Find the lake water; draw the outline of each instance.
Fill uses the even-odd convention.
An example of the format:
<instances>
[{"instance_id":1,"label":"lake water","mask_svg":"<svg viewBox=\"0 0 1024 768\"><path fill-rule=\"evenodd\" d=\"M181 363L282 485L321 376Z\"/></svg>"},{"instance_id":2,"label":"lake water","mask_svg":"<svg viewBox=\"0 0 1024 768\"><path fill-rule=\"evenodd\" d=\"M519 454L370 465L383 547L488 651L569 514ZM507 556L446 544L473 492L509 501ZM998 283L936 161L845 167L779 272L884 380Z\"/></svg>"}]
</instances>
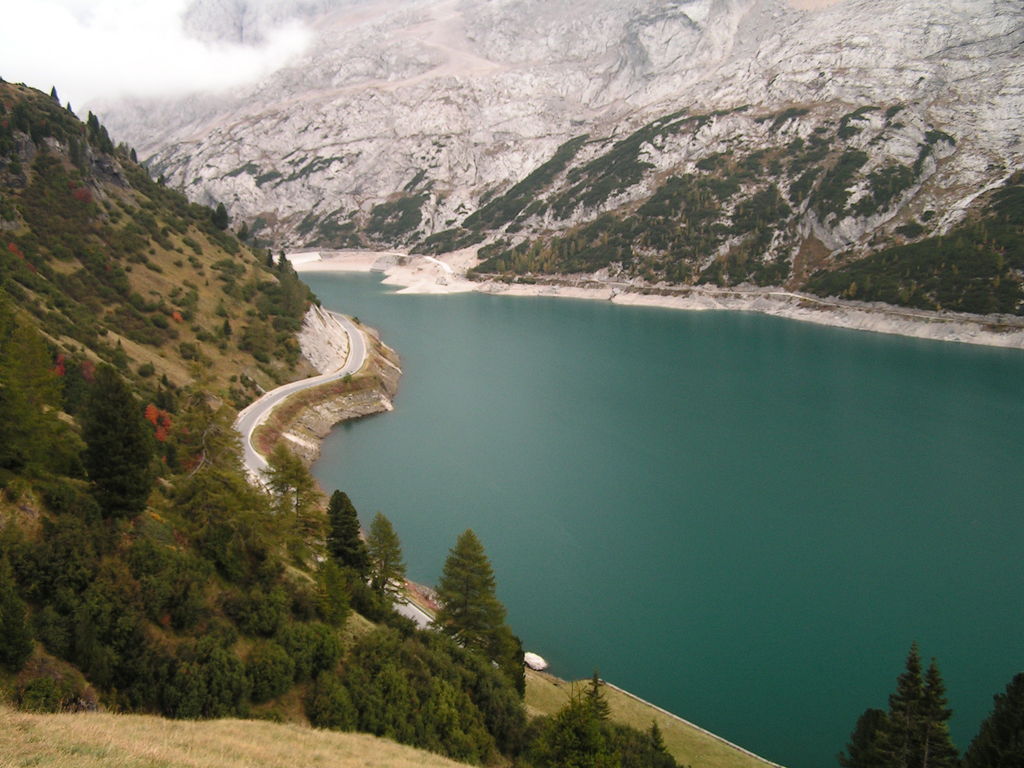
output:
<instances>
[{"instance_id":1,"label":"lake water","mask_svg":"<svg viewBox=\"0 0 1024 768\"><path fill-rule=\"evenodd\" d=\"M587 677L598 666L601 676L774 761L796 768L834 766L859 714L867 707L885 707L912 641L937 658L948 688L956 743L963 750L1011 676L1024 668L1024 488L1024 353L839 330L743 313L689 313L550 298L396 295L373 276L303 275L326 305L374 325L402 357L404 373L395 411L339 427L327 440L315 473L325 488L347 490L365 523L380 510L395 524L413 580L436 584L449 547L471 526L486 546L513 629L564 678Z\"/></svg>"}]
</instances>

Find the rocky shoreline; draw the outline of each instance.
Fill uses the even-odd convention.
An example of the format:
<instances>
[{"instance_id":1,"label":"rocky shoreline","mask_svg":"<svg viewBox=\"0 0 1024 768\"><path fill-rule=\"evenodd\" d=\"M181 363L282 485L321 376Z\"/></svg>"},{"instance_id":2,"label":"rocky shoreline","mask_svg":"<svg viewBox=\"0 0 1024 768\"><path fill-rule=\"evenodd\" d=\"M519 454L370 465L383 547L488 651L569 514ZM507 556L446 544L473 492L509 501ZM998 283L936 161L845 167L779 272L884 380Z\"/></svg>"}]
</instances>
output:
<instances>
[{"instance_id":1,"label":"rocky shoreline","mask_svg":"<svg viewBox=\"0 0 1024 768\"><path fill-rule=\"evenodd\" d=\"M690 286L648 286L615 281L599 274L540 277L511 282L495 279L468 280L465 271L476 263L475 249L465 249L434 258L389 252L351 251L326 251L303 254L294 262L297 271L379 272L385 274L385 284L399 286L402 293L446 294L471 291L512 296L546 296L609 301L616 304L696 311L715 310L746 311L845 329L1024 350L1024 318L921 310L883 304L819 297L779 288Z\"/></svg>"}]
</instances>

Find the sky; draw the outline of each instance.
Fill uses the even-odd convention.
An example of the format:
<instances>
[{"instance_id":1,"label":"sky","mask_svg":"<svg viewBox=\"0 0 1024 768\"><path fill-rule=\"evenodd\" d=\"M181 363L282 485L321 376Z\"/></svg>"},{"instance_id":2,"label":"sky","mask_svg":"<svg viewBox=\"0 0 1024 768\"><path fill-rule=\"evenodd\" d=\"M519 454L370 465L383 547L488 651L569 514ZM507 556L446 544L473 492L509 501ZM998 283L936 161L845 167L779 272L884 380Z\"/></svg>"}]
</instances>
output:
<instances>
[{"instance_id":1,"label":"sky","mask_svg":"<svg viewBox=\"0 0 1024 768\"><path fill-rule=\"evenodd\" d=\"M198 90L225 90L259 80L302 51L309 41L309 33L294 23L268 35L266 44L258 48L236 45L208 45L184 35L180 19L190 0L0 0L4 22L0 27L0 77L10 82L23 82L48 93L54 85L63 104L70 102L77 111L94 101L126 95L179 95Z\"/></svg>"}]
</instances>

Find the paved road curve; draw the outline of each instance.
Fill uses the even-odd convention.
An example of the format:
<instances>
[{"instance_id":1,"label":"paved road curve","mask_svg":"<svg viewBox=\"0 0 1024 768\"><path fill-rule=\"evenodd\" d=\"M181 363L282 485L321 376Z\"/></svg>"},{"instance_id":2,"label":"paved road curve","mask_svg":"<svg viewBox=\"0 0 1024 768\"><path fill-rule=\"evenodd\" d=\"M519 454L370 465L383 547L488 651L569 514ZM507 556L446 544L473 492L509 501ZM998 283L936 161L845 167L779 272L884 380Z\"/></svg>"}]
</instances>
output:
<instances>
[{"instance_id":1,"label":"paved road curve","mask_svg":"<svg viewBox=\"0 0 1024 768\"><path fill-rule=\"evenodd\" d=\"M364 335L351 320L340 314L327 311L341 326L349 338L349 351L344 365L336 370L313 377L283 385L263 395L240 412L234 426L243 439L243 459L246 469L253 478L262 480L262 473L268 466L266 459L256 451L251 442L253 431L268 418L273 408L289 396L304 389L340 379L361 369L366 359L366 343Z\"/></svg>"}]
</instances>

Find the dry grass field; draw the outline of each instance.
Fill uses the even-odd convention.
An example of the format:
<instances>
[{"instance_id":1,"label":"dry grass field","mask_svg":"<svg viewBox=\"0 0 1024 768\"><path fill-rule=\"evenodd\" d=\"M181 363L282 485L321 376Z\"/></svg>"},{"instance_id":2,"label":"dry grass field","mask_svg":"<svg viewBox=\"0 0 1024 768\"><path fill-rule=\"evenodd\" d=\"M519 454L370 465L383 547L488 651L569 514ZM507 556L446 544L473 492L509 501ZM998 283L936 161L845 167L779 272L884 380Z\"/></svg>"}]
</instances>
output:
<instances>
[{"instance_id":1,"label":"dry grass field","mask_svg":"<svg viewBox=\"0 0 1024 768\"><path fill-rule=\"evenodd\" d=\"M178 721L149 716L89 713L50 715L23 714L0 704L0 768L39 766L46 768L256 768L286 768L324 766L336 768L451 768L461 764L431 753L407 747L369 735L318 730L304 726L240 720Z\"/></svg>"}]
</instances>

